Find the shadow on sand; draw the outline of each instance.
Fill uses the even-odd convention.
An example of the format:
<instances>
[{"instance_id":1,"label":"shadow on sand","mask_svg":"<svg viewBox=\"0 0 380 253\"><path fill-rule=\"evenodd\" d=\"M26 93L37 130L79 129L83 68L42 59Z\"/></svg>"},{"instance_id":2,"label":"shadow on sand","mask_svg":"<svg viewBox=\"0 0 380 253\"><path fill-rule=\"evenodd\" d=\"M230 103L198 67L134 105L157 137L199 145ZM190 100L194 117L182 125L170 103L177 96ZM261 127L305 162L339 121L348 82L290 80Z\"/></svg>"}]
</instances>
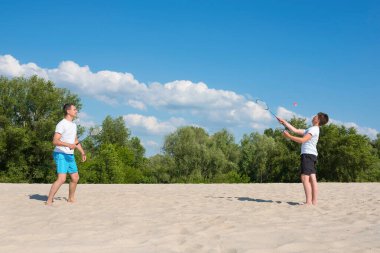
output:
<instances>
[{"instance_id":1,"label":"shadow on sand","mask_svg":"<svg viewBox=\"0 0 380 253\"><path fill-rule=\"evenodd\" d=\"M259 203L275 203L280 204L285 203L289 205L295 206L298 205L303 205L297 202L290 202L276 201L270 200L258 199L247 197L220 197L206 196L206 198L225 198L229 200L236 199L240 201L251 201Z\"/></svg>"},{"instance_id":2,"label":"shadow on sand","mask_svg":"<svg viewBox=\"0 0 380 253\"><path fill-rule=\"evenodd\" d=\"M279 204L283 203L282 201L265 200L261 199L257 199L246 197L234 197L240 201L252 201L260 203L275 203ZM297 202L283 202L285 203L287 203L289 205L301 205L301 204Z\"/></svg>"},{"instance_id":3,"label":"shadow on sand","mask_svg":"<svg viewBox=\"0 0 380 253\"><path fill-rule=\"evenodd\" d=\"M46 202L48 198L48 196L46 195L34 194L28 195L29 197L29 199L33 200L42 201ZM54 200L67 200L67 198L63 197L55 197Z\"/></svg>"},{"instance_id":4,"label":"shadow on sand","mask_svg":"<svg viewBox=\"0 0 380 253\"><path fill-rule=\"evenodd\" d=\"M48 198L48 196L46 195L35 194L31 194L30 196L29 194L29 199L33 200L44 201L46 202Z\"/></svg>"}]
</instances>

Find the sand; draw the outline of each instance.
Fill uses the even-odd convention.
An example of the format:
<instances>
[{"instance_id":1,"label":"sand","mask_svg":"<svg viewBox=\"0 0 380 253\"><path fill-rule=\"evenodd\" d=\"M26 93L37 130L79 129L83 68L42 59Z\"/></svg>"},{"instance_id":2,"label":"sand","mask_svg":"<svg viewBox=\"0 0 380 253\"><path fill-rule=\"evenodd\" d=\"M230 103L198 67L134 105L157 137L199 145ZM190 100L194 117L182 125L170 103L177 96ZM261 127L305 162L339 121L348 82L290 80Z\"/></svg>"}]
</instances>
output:
<instances>
[{"instance_id":1,"label":"sand","mask_svg":"<svg viewBox=\"0 0 380 253\"><path fill-rule=\"evenodd\" d=\"M320 183L319 205L315 207L301 205L304 200L302 184L270 184L156 185L77 185L77 203L71 204L66 201L68 185L63 185L55 197L54 207L44 206L50 186L42 184L0 184L0 252L50 252L94 252L136 252L140 253L161 252L352 252L380 252L380 183Z\"/></svg>"}]
</instances>

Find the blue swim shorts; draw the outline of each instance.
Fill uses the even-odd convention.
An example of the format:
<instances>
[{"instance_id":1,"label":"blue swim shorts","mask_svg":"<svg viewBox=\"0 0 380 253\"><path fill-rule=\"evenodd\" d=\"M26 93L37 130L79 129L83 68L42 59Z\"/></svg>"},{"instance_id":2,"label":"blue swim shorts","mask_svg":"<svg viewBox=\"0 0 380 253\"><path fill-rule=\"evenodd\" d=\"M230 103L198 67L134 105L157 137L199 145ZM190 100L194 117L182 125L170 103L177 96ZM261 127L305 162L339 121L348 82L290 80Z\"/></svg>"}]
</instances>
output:
<instances>
[{"instance_id":1,"label":"blue swim shorts","mask_svg":"<svg viewBox=\"0 0 380 253\"><path fill-rule=\"evenodd\" d=\"M78 171L77 166L75 160L75 158L73 154L64 154L66 153L53 152L54 161L55 161L58 175L59 174L64 174L68 173L70 174L77 173Z\"/></svg>"}]
</instances>

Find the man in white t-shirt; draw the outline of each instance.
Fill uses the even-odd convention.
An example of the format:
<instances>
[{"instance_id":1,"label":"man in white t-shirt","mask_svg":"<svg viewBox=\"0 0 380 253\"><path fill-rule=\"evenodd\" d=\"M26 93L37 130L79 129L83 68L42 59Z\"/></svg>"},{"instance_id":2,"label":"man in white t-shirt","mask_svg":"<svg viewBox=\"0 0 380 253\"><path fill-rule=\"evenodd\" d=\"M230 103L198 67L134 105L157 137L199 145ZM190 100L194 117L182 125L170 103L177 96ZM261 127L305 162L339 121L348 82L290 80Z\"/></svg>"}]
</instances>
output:
<instances>
[{"instance_id":1,"label":"man in white t-shirt","mask_svg":"<svg viewBox=\"0 0 380 253\"><path fill-rule=\"evenodd\" d=\"M75 161L74 152L76 148L82 153L82 162L86 161L86 155L77 137L77 127L73 120L77 115L77 110L74 104L65 104L63 107L65 117L57 124L53 140L53 144L56 146L53 153L54 160L56 164L57 174L57 180L52 184L46 205L52 205L55 194L66 180L67 173L69 173L71 180L69 186L69 193L68 202L75 202L74 196L79 177L77 166Z\"/></svg>"},{"instance_id":2,"label":"man in white t-shirt","mask_svg":"<svg viewBox=\"0 0 380 253\"><path fill-rule=\"evenodd\" d=\"M301 180L303 184L306 197L306 204L310 204L317 205L317 200L318 190L315 165L316 165L318 153L317 150L317 144L319 137L319 127L326 124L328 122L329 118L327 114L321 112L313 117L312 122L313 126L305 130L296 128L286 121L278 117L279 122L289 129L289 130L298 135L300 135L303 137L298 137L291 135L288 131L284 131L283 135L287 138L298 143L302 143L301 150Z\"/></svg>"}]
</instances>

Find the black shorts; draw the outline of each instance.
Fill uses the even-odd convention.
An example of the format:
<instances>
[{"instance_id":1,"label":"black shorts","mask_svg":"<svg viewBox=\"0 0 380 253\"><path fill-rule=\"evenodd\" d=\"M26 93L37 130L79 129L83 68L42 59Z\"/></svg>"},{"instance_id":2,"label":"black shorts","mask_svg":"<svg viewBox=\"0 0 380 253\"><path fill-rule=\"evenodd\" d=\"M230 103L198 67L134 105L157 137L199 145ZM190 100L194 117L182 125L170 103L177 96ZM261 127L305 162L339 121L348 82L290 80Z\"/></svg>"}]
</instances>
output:
<instances>
[{"instance_id":1,"label":"black shorts","mask_svg":"<svg viewBox=\"0 0 380 253\"><path fill-rule=\"evenodd\" d=\"M306 175L316 174L316 170L317 156L310 154L301 154L301 164L300 173Z\"/></svg>"}]
</instances>

